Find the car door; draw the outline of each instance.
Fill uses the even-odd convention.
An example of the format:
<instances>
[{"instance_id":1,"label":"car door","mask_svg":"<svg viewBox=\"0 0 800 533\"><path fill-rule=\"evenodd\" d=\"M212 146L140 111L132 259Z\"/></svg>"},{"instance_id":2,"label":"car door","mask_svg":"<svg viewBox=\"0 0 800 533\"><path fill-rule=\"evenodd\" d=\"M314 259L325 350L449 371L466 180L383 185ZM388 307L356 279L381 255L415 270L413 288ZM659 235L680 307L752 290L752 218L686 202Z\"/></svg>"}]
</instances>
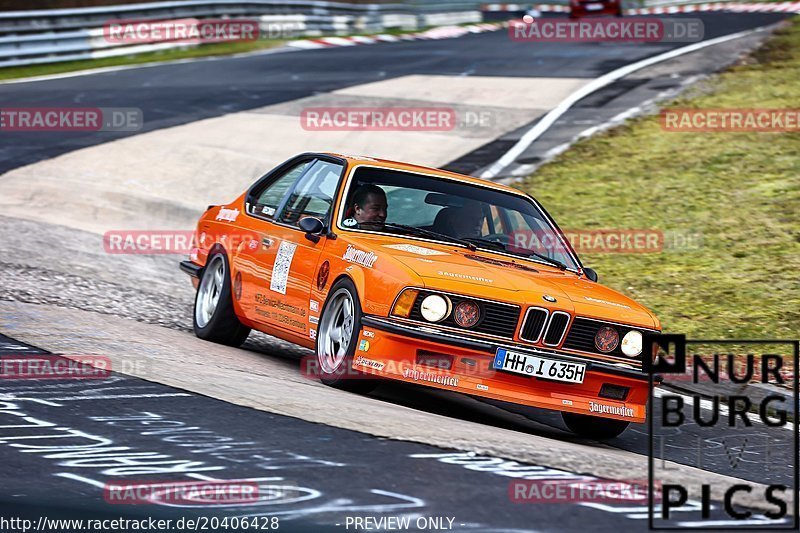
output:
<instances>
[{"instance_id":1,"label":"car door","mask_svg":"<svg viewBox=\"0 0 800 533\"><path fill-rule=\"evenodd\" d=\"M309 301L311 284L324 243L324 237L317 242L308 239L298 225L299 221L308 216L318 217L327 227L332 205L345 167L343 163L332 159L314 158L298 162L268 186L252 195L254 201L247 211L264 220L258 237L260 241L257 253L249 254L246 260L252 273L242 282L250 287L242 293L248 295L247 310L242 305L242 310L248 318L313 340L316 326L309 323Z\"/></svg>"},{"instance_id":2,"label":"car door","mask_svg":"<svg viewBox=\"0 0 800 533\"><path fill-rule=\"evenodd\" d=\"M240 295L236 302L240 313L252 321L271 326L276 325L270 303L269 291L271 272L274 265L278 247L277 226L274 221L275 214L288 193L303 174L315 161L314 156L302 159L294 160L276 169L258 181L248 193L246 205L246 215L257 220L251 225L255 230L253 237L255 241L254 247L244 247L240 250L231 251L231 259L234 278L234 286L240 286Z\"/></svg>"},{"instance_id":3,"label":"car door","mask_svg":"<svg viewBox=\"0 0 800 533\"><path fill-rule=\"evenodd\" d=\"M327 237L314 240L307 238L305 232L298 227L299 222L306 217L314 217L322 221L325 228L329 227L333 205L345 167L343 163L318 159L304 173L296 183L294 189L288 194L276 215L277 228L275 232L277 250L270 283L270 292L280 307L275 312L280 327L313 340L316 335L316 310L312 313L313 319L309 318L311 288L316 279L317 266Z\"/></svg>"}]
</instances>

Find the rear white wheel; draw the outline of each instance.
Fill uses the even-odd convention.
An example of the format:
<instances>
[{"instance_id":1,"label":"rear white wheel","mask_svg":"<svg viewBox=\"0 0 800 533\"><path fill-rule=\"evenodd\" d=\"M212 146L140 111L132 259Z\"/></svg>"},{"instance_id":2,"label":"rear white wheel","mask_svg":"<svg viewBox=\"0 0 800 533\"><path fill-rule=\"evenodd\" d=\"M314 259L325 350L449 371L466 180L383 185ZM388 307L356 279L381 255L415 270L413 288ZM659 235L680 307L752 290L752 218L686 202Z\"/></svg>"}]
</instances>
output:
<instances>
[{"instance_id":1,"label":"rear white wheel","mask_svg":"<svg viewBox=\"0 0 800 533\"><path fill-rule=\"evenodd\" d=\"M213 342L233 346L240 346L248 337L250 330L240 322L233 307L231 285L228 262L224 253L216 253L210 257L201 277L195 299L193 318L194 331L197 337Z\"/></svg>"}]
</instances>

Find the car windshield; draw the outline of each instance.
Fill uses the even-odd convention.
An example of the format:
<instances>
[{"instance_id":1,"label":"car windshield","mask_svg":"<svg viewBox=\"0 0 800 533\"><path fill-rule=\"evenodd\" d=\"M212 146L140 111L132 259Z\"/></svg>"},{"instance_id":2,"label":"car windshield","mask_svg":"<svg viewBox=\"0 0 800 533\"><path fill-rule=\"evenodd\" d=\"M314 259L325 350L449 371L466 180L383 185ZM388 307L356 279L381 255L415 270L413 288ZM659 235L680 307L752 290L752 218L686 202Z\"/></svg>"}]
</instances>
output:
<instances>
[{"instance_id":1,"label":"car windshield","mask_svg":"<svg viewBox=\"0 0 800 533\"><path fill-rule=\"evenodd\" d=\"M537 204L523 196L464 183L393 170L368 167L358 167L348 188L345 205L339 221L340 227L364 231L408 235L417 238L449 242L493 252L528 258L535 261L576 270L579 266L557 230Z\"/></svg>"}]
</instances>

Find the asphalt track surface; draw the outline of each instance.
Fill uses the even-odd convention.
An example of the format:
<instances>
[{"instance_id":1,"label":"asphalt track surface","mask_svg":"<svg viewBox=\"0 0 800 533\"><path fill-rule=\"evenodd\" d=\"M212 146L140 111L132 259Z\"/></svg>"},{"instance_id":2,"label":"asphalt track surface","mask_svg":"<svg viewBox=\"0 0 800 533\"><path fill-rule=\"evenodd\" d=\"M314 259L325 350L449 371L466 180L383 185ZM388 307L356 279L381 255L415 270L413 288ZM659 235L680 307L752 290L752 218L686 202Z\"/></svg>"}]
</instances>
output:
<instances>
[{"instance_id":1,"label":"asphalt track surface","mask_svg":"<svg viewBox=\"0 0 800 533\"><path fill-rule=\"evenodd\" d=\"M97 379L5 380L0 384L0 444L5 458L0 467L5 482L0 507L8 516L85 519L114 517L205 520L214 517L278 518L282 530L354 530L355 517L391 516L418 525L409 529L477 531L575 531L591 525L594 531L615 531L626 527L643 528L648 517L647 501L601 502L554 501L539 503L514 501L514 484L522 480L598 481L594 477L468 453L385 439L238 406L123 375L109 374ZM104 488L115 483L171 483L196 481L259 483L259 498L240 505L178 504L117 505L105 501ZM39 356L49 352L0 335L0 353L20 358ZM699 507L684 508L670 525L678 526L701 519ZM727 518L717 505L709 518L722 521Z\"/></svg>"},{"instance_id":2,"label":"asphalt track surface","mask_svg":"<svg viewBox=\"0 0 800 533\"><path fill-rule=\"evenodd\" d=\"M281 51L235 58L218 58L27 83L0 85L0 106L19 107L121 107L142 109L145 119L144 129L134 133L110 132L71 133L56 132L28 134L0 133L0 173L78 149L136 134L292 100L361 84L414 74L479 76L595 78L622 66L684 45L679 43L660 44L586 43L516 43L503 30L452 39L390 43L317 50ZM782 14L759 13L743 14L719 13L698 13L688 17L703 19L706 39L768 25L787 17Z\"/></svg>"},{"instance_id":3,"label":"asphalt track surface","mask_svg":"<svg viewBox=\"0 0 800 533\"><path fill-rule=\"evenodd\" d=\"M616 531L624 527L645 528L647 505L610 505L583 503L520 504L509 501L509 484L521 470L531 477L564 475L536 465L526 465L418 444L389 440L238 406L134 378L116 375L92 383L4 381L0 386L3 402L17 402L14 411L113 441L113 446L128 446L137 452L167 454L179 461L201 461L218 468L207 475L227 479L269 478L263 482L283 487L273 501L253 512L279 517L298 528L319 530L319 525L343 524L347 516L453 517L455 529L482 531L579 530ZM324 50L285 51L234 58L220 58L29 83L0 85L0 106L40 106L139 107L145 112L145 132L366 83L411 74L595 78L620 66L681 45L622 45L514 44L502 31L447 40L396 43ZM41 516L43 509L68 509L79 517L93 513L120 514L119 506L105 505L99 485L113 478L99 473L108 467L67 465L36 454L13 449L22 428L9 428L0 423L1 478L9 481L2 493L10 499L1 503L3 511ZM398 405L563 440L581 441L565 431L558 415L499 403L501 410L521 417L496 417L474 406L481 403L458 395L389 382L373 393L376 398ZM789 468L765 472L765 464L789 465L792 451L782 443L790 432L769 432L757 425L750 431L750 446L742 444L742 431L722 432L704 445L704 467L757 482L789 482ZM132 133L0 134L0 173L74 150L113 140ZM135 420L127 428L97 419L123 416L150 417L180 428L193 427L238 444L231 453L204 453L204 446L183 446L144 431ZM785 17L781 14L696 14L706 22L706 39L770 24ZM701 432L687 425L664 446L664 458L695 466ZM647 429L636 427L609 443L592 445L647 454ZM0 352L35 354L37 349L19 350L20 343L0 336ZM680 518L687 523L699 519L699 512L690 511ZM179 509L183 513L208 514L206 509ZM176 509L161 509L170 517ZM718 508L713 517L724 518Z\"/></svg>"}]
</instances>

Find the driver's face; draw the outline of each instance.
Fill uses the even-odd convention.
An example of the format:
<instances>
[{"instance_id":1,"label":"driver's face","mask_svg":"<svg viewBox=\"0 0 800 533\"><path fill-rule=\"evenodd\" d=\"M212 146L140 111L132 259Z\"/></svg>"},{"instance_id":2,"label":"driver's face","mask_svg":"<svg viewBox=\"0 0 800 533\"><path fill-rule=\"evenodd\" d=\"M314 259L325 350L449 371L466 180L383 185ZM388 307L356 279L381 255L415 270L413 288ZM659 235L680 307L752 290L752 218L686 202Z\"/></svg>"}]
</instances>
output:
<instances>
[{"instance_id":1,"label":"driver's face","mask_svg":"<svg viewBox=\"0 0 800 533\"><path fill-rule=\"evenodd\" d=\"M378 223L383 224L387 217L387 211L388 207L385 195L368 194L363 206L355 206L354 218L360 223Z\"/></svg>"}]
</instances>

